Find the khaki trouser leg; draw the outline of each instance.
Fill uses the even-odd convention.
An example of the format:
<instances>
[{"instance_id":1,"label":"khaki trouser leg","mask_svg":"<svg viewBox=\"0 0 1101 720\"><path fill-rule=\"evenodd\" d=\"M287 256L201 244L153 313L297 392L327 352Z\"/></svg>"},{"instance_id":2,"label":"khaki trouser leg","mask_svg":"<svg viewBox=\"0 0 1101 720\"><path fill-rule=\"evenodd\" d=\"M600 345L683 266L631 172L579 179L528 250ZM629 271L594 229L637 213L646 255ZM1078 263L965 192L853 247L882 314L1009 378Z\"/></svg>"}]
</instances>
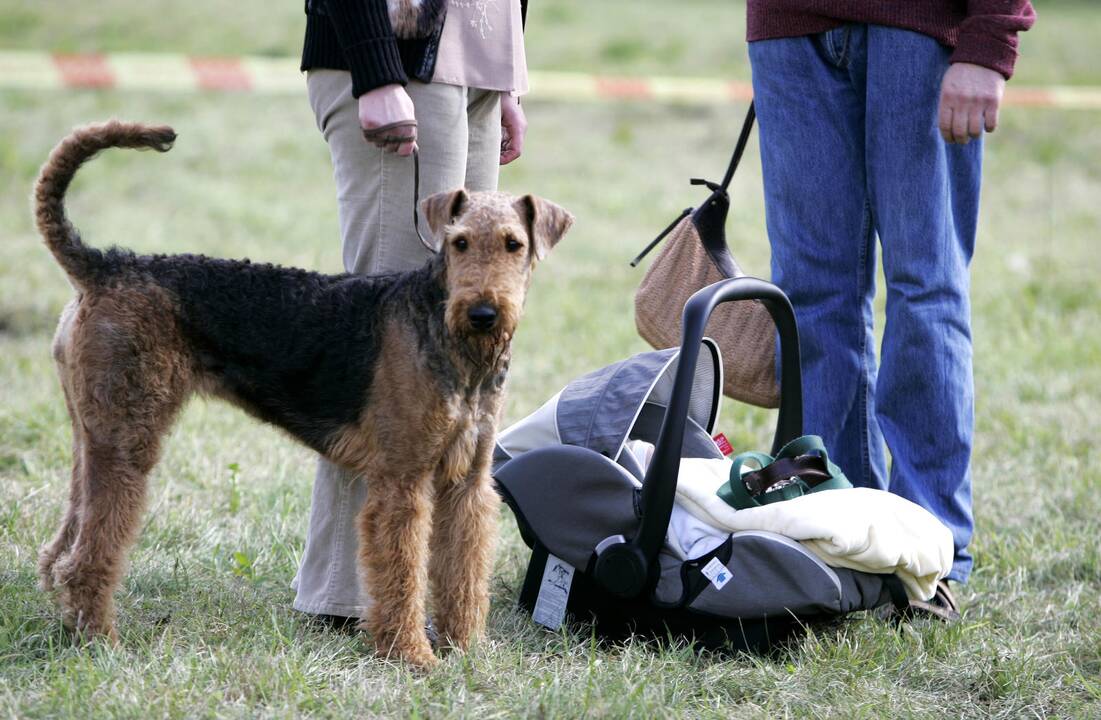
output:
<instances>
[{"instance_id":1,"label":"khaki trouser leg","mask_svg":"<svg viewBox=\"0 0 1101 720\"><path fill-rule=\"evenodd\" d=\"M345 268L350 272L373 274L410 270L424 263L430 255L413 230L413 159L383 152L363 139L349 72L320 70L308 72L308 95L318 125L330 149L334 171ZM421 197L462 186L477 190L496 190L500 132L498 93L440 84L411 83L407 88L416 109L421 170ZM319 459L313 493L309 528L300 567L292 585L296 592L293 608L310 613L361 617L371 601L360 584L356 559L358 542L356 517L365 499L369 481L352 475L325 460Z\"/></svg>"}]
</instances>

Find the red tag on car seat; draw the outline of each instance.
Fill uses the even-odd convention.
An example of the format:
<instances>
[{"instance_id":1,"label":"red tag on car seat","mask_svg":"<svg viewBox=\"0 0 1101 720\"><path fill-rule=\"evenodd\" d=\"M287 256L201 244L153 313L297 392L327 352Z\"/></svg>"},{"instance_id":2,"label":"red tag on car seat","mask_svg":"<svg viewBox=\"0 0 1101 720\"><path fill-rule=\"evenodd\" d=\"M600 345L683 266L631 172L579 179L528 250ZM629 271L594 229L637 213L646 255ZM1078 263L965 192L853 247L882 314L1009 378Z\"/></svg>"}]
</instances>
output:
<instances>
[{"instance_id":1,"label":"red tag on car seat","mask_svg":"<svg viewBox=\"0 0 1101 720\"><path fill-rule=\"evenodd\" d=\"M719 433L712 438L724 456L730 456L733 452L733 447L723 433Z\"/></svg>"}]
</instances>

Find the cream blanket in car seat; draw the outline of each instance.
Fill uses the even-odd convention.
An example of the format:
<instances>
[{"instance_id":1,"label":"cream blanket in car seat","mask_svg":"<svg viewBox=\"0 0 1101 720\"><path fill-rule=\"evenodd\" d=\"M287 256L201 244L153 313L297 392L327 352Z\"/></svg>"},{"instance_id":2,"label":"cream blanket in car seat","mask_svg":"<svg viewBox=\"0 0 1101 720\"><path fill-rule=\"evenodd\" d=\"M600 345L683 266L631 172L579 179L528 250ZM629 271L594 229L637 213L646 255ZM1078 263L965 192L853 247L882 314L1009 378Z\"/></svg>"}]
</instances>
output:
<instances>
[{"instance_id":1,"label":"cream blanket in car seat","mask_svg":"<svg viewBox=\"0 0 1101 720\"><path fill-rule=\"evenodd\" d=\"M885 491L863 488L824 491L755 508L735 510L716 494L719 487L727 481L732 463L729 459L684 459L681 464L677 492L677 503L696 519L724 533L752 530L770 531L797 540L828 565L872 573L894 573L899 577L911 599L927 600L934 595L936 582L951 570L954 552L953 538L947 527L925 509L908 500Z\"/></svg>"}]
</instances>

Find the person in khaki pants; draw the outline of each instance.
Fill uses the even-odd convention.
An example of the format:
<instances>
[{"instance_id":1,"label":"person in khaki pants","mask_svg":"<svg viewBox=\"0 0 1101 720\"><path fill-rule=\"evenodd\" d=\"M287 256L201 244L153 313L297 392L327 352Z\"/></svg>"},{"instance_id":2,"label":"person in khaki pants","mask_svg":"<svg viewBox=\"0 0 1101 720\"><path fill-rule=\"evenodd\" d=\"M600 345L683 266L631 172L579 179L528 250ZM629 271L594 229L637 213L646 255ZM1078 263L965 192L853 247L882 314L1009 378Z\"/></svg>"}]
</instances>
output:
<instances>
[{"instance_id":1,"label":"person in khaki pants","mask_svg":"<svg viewBox=\"0 0 1101 720\"><path fill-rule=\"evenodd\" d=\"M520 0L306 0L307 25L302 64L317 125L329 147L334 170L345 270L356 273L375 274L413 270L430 257L413 228L413 150L419 149L421 197L462 186L475 190L496 190L499 168L521 155L526 123L518 98L528 89L522 31L524 3ZM357 532L355 519L370 487L370 478L355 477L319 458L305 550L292 586L296 591L293 608L339 621L363 616L370 602L369 589L361 586L356 567Z\"/></svg>"}]
</instances>

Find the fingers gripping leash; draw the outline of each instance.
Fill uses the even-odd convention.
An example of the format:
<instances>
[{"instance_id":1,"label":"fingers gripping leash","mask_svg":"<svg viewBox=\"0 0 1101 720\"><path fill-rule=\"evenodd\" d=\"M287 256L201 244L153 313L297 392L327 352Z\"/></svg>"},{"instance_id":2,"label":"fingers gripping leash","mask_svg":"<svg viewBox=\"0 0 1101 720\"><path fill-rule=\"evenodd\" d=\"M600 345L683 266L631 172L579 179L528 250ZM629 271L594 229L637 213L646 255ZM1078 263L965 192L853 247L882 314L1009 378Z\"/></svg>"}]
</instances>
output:
<instances>
[{"instance_id":1,"label":"fingers gripping leash","mask_svg":"<svg viewBox=\"0 0 1101 720\"><path fill-rule=\"evenodd\" d=\"M417 120L404 120L369 129L363 128L363 136L369 142L385 150L397 150L402 144L417 141Z\"/></svg>"}]
</instances>

